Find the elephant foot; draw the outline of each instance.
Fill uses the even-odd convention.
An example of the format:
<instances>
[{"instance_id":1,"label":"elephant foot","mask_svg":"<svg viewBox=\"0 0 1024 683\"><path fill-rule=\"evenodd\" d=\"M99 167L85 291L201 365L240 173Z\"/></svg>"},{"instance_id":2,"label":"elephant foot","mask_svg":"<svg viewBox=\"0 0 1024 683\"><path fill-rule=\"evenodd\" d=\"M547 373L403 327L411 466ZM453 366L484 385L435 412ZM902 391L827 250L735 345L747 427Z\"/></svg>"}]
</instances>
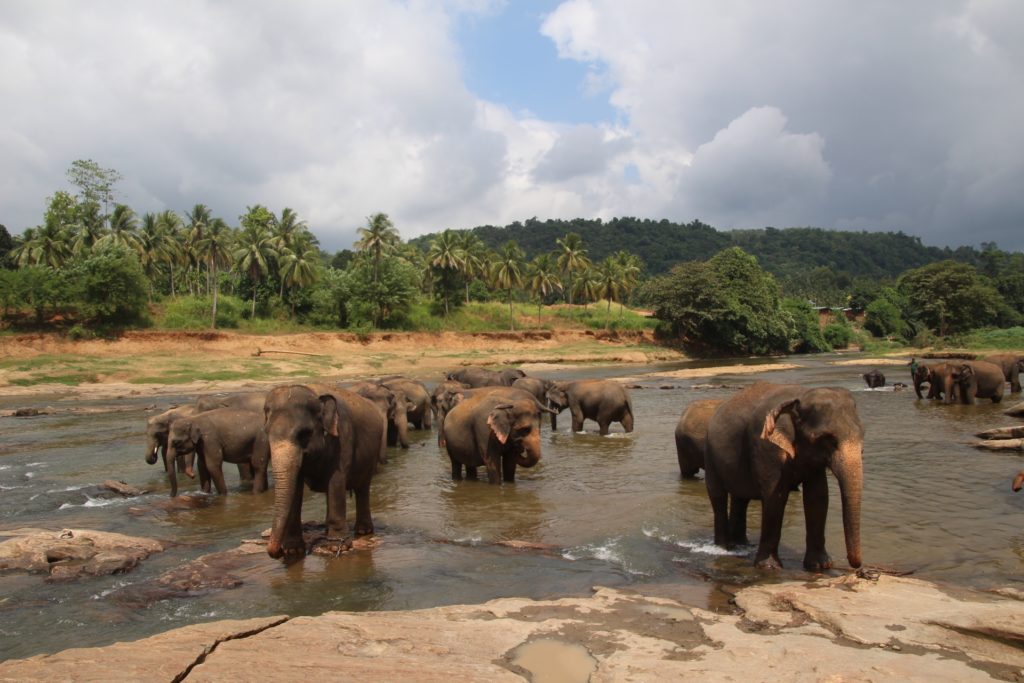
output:
<instances>
[{"instance_id":1,"label":"elephant foot","mask_svg":"<svg viewBox=\"0 0 1024 683\"><path fill-rule=\"evenodd\" d=\"M372 522L360 521L357 520L354 526L354 534L357 536L370 535L374 533L374 526Z\"/></svg>"},{"instance_id":2,"label":"elephant foot","mask_svg":"<svg viewBox=\"0 0 1024 683\"><path fill-rule=\"evenodd\" d=\"M750 541L746 535L742 535L740 536L732 536L729 538L728 545L729 549L739 546L750 546Z\"/></svg>"},{"instance_id":3,"label":"elephant foot","mask_svg":"<svg viewBox=\"0 0 1024 683\"><path fill-rule=\"evenodd\" d=\"M755 561L755 567L760 570L777 571L783 568L781 561L776 556L768 556L768 557Z\"/></svg>"},{"instance_id":4,"label":"elephant foot","mask_svg":"<svg viewBox=\"0 0 1024 683\"><path fill-rule=\"evenodd\" d=\"M808 550L805 555L803 565L806 570L812 572L822 572L832 568L833 564L832 560L826 551L822 550L818 551L813 551Z\"/></svg>"},{"instance_id":5,"label":"elephant foot","mask_svg":"<svg viewBox=\"0 0 1024 683\"><path fill-rule=\"evenodd\" d=\"M321 541L316 544L316 550L317 554L326 554L338 556L352 549L352 538L347 536L343 538L327 538Z\"/></svg>"},{"instance_id":6,"label":"elephant foot","mask_svg":"<svg viewBox=\"0 0 1024 683\"><path fill-rule=\"evenodd\" d=\"M306 554L307 550L305 542L300 534L297 538L292 536L287 536L279 540L271 536L267 545L267 552L270 557L276 559L302 559Z\"/></svg>"}]
</instances>

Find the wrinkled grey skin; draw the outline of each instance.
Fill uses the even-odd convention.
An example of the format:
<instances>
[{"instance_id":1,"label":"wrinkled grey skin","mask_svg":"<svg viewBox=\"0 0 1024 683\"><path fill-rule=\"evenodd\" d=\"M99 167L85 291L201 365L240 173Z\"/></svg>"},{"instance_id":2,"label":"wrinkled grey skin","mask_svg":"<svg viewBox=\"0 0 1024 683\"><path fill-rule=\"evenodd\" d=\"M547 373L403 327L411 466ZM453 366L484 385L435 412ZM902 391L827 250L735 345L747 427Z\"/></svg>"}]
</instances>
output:
<instances>
[{"instance_id":1,"label":"wrinkled grey skin","mask_svg":"<svg viewBox=\"0 0 1024 683\"><path fill-rule=\"evenodd\" d=\"M519 392L518 398L510 398L499 391L484 392L465 398L447 414L444 425L447 451L451 462L453 480L461 480L463 467L468 479L476 479L478 466L486 467L489 483L514 482L516 466L529 468L535 466L541 458L540 429L540 414L545 409L530 395L508 388L514 392Z\"/></svg>"},{"instance_id":2,"label":"wrinkled grey skin","mask_svg":"<svg viewBox=\"0 0 1024 683\"><path fill-rule=\"evenodd\" d=\"M341 389L326 390L318 386L293 385L275 388L266 396L265 429L270 443L275 482L274 516L267 551L272 558L302 558L307 550L302 534L301 512L304 486L327 495L327 541L339 551L352 547L346 519L346 493L352 491L355 496L356 506L355 535L371 534L374 530L370 502L370 485L378 466L385 441L385 421L374 404L352 392Z\"/></svg>"},{"instance_id":3,"label":"wrinkled grey skin","mask_svg":"<svg viewBox=\"0 0 1024 683\"><path fill-rule=\"evenodd\" d=\"M886 380L885 375L876 369L874 369L869 372L862 375L862 377L869 388L877 388L885 386Z\"/></svg>"},{"instance_id":4,"label":"wrinkled grey skin","mask_svg":"<svg viewBox=\"0 0 1024 683\"><path fill-rule=\"evenodd\" d=\"M515 380L527 375L520 369L507 369L499 372L476 366L469 366L448 373L446 379L462 382L473 388L488 386L511 386Z\"/></svg>"},{"instance_id":5,"label":"wrinkled grey skin","mask_svg":"<svg viewBox=\"0 0 1024 683\"><path fill-rule=\"evenodd\" d=\"M999 366L983 361L966 361L955 367L952 374L953 380L956 384L961 403L973 405L978 398L988 398L994 403L1000 403L1005 392L1005 378L1002 370Z\"/></svg>"},{"instance_id":6,"label":"wrinkled grey skin","mask_svg":"<svg viewBox=\"0 0 1024 683\"><path fill-rule=\"evenodd\" d=\"M1008 353L1002 354L993 354L982 358L981 360L987 362L992 363L1000 367L1004 374L1005 381L1010 382L1011 386L1011 393L1021 393L1020 375L1024 370L1024 356Z\"/></svg>"},{"instance_id":7,"label":"wrinkled grey skin","mask_svg":"<svg viewBox=\"0 0 1024 683\"><path fill-rule=\"evenodd\" d=\"M393 447L397 445L404 449L409 448L408 433L408 415L411 405L407 400L403 392L395 390L377 382L361 382L347 388L352 391L372 402L386 419L387 428L386 445ZM387 463L385 458L381 463Z\"/></svg>"},{"instance_id":8,"label":"wrinkled grey skin","mask_svg":"<svg viewBox=\"0 0 1024 683\"><path fill-rule=\"evenodd\" d=\"M785 509L790 491L799 484L802 488L807 545L803 563L808 571L822 571L833 566L825 547L825 529L828 506L827 469L831 469L839 482L847 555L851 568L861 566L860 517L863 482L862 459L864 432L852 393L842 388L815 388L759 382L741 391L720 405L709 422L705 458L705 483L714 513L715 544L725 547L746 543L746 511L750 500L762 500L761 536L755 559L756 566L763 569L780 569L779 546Z\"/></svg>"},{"instance_id":9,"label":"wrinkled grey skin","mask_svg":"<svg viewBox=\"0 0 1024 683\"><path fill-rule=\"evenodd\" d=\"M546 406L547 400L546 393L552 386L552 381L531 377L523 377L517 379L512 383L512 387L522 389L534 395L537 400Z\"/></svg>"},{"instance_id":10,"label":"wrinkled grey skin","mask_svg":"<svg viewBox=\"0 0 1024 683\"><path fill-rule=\"evenodd\" d=\"M259 413L231 408L220 408L175 420L171 425L169 437L169 450L174 457L187 457L187 474L191 475L193 459L198 459L202 491L209 492L211 479L219 495L227 495L227 489L223 472L223 462L251 465L253 476L252 493L261 493L267 489L267 470L269 459L268 444Z\"/></svg>"},{"instance_id":11,"label":"wrinkled grey skin","mask_svg":"<svg viewBox=\"0 0 1024 683\"><path fill-rule=\"evenodd\" d=\"M152 417L147 420L147 443L145 461L151 465L157 462L158 457L163 459L164 468L167 474L171 488L171 497L177 496L178 488L177 475L176 471L186 472L185 462L167 458L168 441L171 425L176 419L193 416L199 412L195 406L187 405L174 408Z\"/></svg>"},{"instance_id":12,"label":"wrinkled grey skin","mask_svg":"<svg viewBox=\"0 0 1024 683\"><path fill-rule=\"evenodd\" d=\"M719 399L705 399L691 402L683 411L679 419L675 432L675 441L681 478L694 478L700 469L704 469L707 428L711 418L717 408L723 401Z\"/></svg>"},{"instance_id":13,"label":"wrinkled grey skin","mask_svg":"<svg viewBox=\"0 0 1024 683\"><path fill-rule=\"evenodd\" d=\"M631 402L628 392L621 384L608 380L583 380L572 382L554 382L546 394L548 406L558 412L552 412L551 425L553 430L557 429L556 413L568 408L572 418L572 432L583 431L584 420L589 419L598 422L600 435L607 435L611 422L620 422L627 433L632 432L634 425L634 419Z\"/></svg>"},{"instance_id":14,"label":"wrinkled grey skin","mask_svg":"<svg viewBox=\"0 0 1024 683\"><path fill-rule=\"evenodd\" d=\"M446 446L445 439L445 421L449 412L456 406L469 397L480 395L498 395L510 401L526 398L536 399L533 395L519 388L500 386L486 386L472 389L452 389L442 393L438 400L439 409L444 415L438 426L438 445L442 447ZM544 412L551 412L538 400L538 409Z\"/></svg>"},{"instance_id":15,"label":"wrinkled grey skin","mask_svg":"<svg viewBox=\"0 0 1024 683\"><path fill-rule=\"evenodd\" d=\"M217 396L205 396L198 399L196 405L199 411L204 412L219 408L232 408L245 410L262 414L264 406L266 392L259 391Z\"/></svg>"},{"instance_id":16,"label":"wrinkled grey skin","mask_svg":"<svg viewBox=\"0 0 1024 683\"><path fill-rule=\"evenodd\" d=\"M383 385L392 390L403 393L409 405L407 416L408 423L417 429L431 429L432 425L431 396L423 383L418 381L402 377L395 377L382 380Z\"/></svg>"}]
</instances>

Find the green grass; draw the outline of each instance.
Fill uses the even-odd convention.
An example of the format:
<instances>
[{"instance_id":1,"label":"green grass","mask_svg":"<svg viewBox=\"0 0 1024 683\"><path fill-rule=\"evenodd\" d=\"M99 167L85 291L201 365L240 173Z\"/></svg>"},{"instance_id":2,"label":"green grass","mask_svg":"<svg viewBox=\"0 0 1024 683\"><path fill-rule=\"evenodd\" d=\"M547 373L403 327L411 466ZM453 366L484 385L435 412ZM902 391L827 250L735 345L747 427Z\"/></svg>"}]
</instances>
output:
<instances>
[{"instance_id":1,"label":"green grass","mask_svg":"<svg viewBox=\"0 0 1024 683\"><path fill-rule=\"evenodd\" d=\"M960 335L954 339L950 339L950 343L963 348L973 350L1024 350L1024 327L1019 326L1005 329L984 329L976 330Z\"/></svg>"}]
</instances>

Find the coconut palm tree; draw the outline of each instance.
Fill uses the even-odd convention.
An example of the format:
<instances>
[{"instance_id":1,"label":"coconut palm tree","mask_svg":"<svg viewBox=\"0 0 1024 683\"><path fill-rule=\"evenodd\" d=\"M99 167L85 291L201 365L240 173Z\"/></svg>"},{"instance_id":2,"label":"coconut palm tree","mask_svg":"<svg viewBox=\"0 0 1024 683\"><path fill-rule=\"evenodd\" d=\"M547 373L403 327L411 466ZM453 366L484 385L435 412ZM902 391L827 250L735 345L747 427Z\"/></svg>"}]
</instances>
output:
<instances>
[{"instance_id":1,"label":"coconut palm tree","mask_svg":"<svg viewBox=\"0 0 1024 683\"><path fill-rule=\"evenodd\" d=\"M211 210L204 204L195 204L192 210L185 213L188 220L187 232L184 247L185 256L188 260L188 266L190 273L193 267L200 269L205 266L206 271L207 291L211 291L211 275L212 265L199 254L198 244L206 238L206 230L213 218ZM193 285L190 281L190 290Z\"/></svg>"},{"instance_id":2,"label":"coconut palm tree","mask_svg":"<svg viewBox=\"0 0 1024 683\"><path fill-rule=\"evenodd\" d=\"M595 294L598 299L607 299L607 304L605 324L605 329L608 329L610 322L610 309L612 302L621 299L624 277L622 270L616 258L612 256L607 256L594 269L594 279L596 283Z\"/></svg>"},{"instance_id":3,"label":"coconut palm tree","mask_svg":"<svg viewBox=\"0 0 1024 683\"><path fill-rule=\"evenodd\" d=\"M384 255L394 252L400 241L399 235L388 215L384 213L378 213L367 218L367 226L358 229L359 240L354 245L357 250L368 252L372 255L373 269L373 281L375 285L379 283L380 264Z\"/></svg>"},{"instance_id":4,"label":"coconut palm tree","mask_svg":"<svg viewBox=\"0 0 1024 683\"><path fill-rule=\"evenodd\" d=\"M470 303L470 284L473 279L484 275L486 271L486 249L481 239L474 233L470 231L465 231L461 233L459 246L462 253L462 262L460 268L465 280L466 303Z\"/></svg>"},{"instance_id":5,"label":"coconut palm tree","mask_svg":"<svg viewBox=\"0 0 1024 683\"><path fill-rule=\"evenodd\" d=\"M287 253L298 253L303 249L295 249L297 242L309 233L306 222L300 219L293 209L286 207L282 211L280 219L276 220L273 229L275 248L283 259ZM283 301L284 295L286 278L282 275L280 279L280 287L279 296ZM305 248L311 246L307 238Z\"/></svg>"},{"instance_id":6,"label":"coconut palm tree","mask_svg":"<svg viewBox=\"0 0 1024 683\"><path fill-rule=\"evenodd\" d=\"M621 285L622 293L620 300L620 318L622 318L624 311L624 302L636 287L639 281L643 263L639 256L620 249L614 256L614 257L620 268L622 276L622 281Z\"/></svg>"},{"instance_id":7,"label":"coconut palm tree","mask_svg":"<svg viewBox=\"0 0 1024 683\"><path fill-rule=\"evenodd\" d=\"M443 293L445 317L449 317L449 292L453 278L462 267L464 255L460 246L460 241L456 233L449 229L447 229L430 242L427 258L429 265L439 276Z\"/></svg>"},{"instance_id":8,"label":"coconut palm tree","mask_svg":"<svg viewBox=\"0 0 1024 683\"><path fill-rule=\"evenodd\" d=\"M274 246L275 239L269 227L265 225L254 223L245 228L240 235L233 253L236 269L247 274L252 282L253 290L251 317L255 318L255 312L258 284L269 271L271 261L279 256Z\"/></svg>"},{"instance_id":9,"label":"coconut palm tree","mask_svg":"<svg viewBox=\"0 0 1024 683\"><path fill-rule=\"evenodd\" d=\"M600 283L597 270L588 260L587 265L578 272L573 288L576 300L584 302L584 310L586 311L590 302L597 300Z\"/></svg>"},{"instance_id":10,"label":"coconut palm tree","mask_svg":"<svg viewBox=\"0 0 1024 683\"><path fill-rule=\"evenodd\" d=\"M570 321L573 315L573 297L575 288L574 273L588 266L590 262L587 258L587 251L583 245L582 239L576 232L570 232L565 237L556 240L559 254L557 261L559 267L567 276L568 303L570 307Z\"/></svg>"},{"instance_id":11,"label":"coconut palm tree","mask_svg":"<svg viewBox=\"0 0 1024 683\"><path fill-rule=\"evenodd\" d=\"M160 265L166 267L170 280L170 289L171 297L175 296L175 285L174 272L176 267L184 262L185 257L184 248L183 225L180 218L174 211L166 210L156 215L156 237L153 246Z\"/></svg>"},{"instance_id":12,"label":"coconut palm tree","mask_svg":"<svg viewBox=\"0 0 1024 683\"><path fill-rule=\"evenodd\" d=\"M120 246L139 254L141 250L141 244L137 233L138 225L138 218L131 208L123 204L117 204L110 217L110 226L106 233L96 242L96 246Z\"/></svg>"},{"instance_id":13,"label":"coconut palm tree","mask_svg":"<svg viewBox=\"0 0 1024 683\"><path fill-rule=\"evenodd\" d=\"M22 244L15 250L14 259L19 266L28 265L44 265L56 269L61 268L72 255L70 235L68 229L61 225L52 216L47 216L43 225L25 231Z\"/></svg>"},{"instance_id":14,"label":"coconut palm tree","mask_svg":"<svg viewBox=\"0 0 1024 683\"><path fill-rule=\"evenodd\" d=\"M85 202L77 206L74 235L72 242L72 251L77 256L92 249L103 237L107 231L105 227L103 218L99 212L99 205L93 202Z\"/></svg>"},{"instance_id":15,"label":"coconut palm tree","mask_svg":"<svg viewBox=\"0 0 1024 683\"><path fill-rule=\"evenodd\" d=\"M544 299L553 291L562 289L562 283L558 277L556 260L552 254L546 253L537 256L530 262L527 272L527 288L537 297L538 309L538 326L541 321L541 312Z\"/></svg>"},{"instance_id":16,"label":"coconut palm tree","mask_svg":"<svg viewBox=\"0 0 1024 683\"><path fill-rule=\"evenodd\" d=\"M232 262L232 248L233 236L230 228L221 218L211 218L204 226L202 239L195 243L195 254L199 261L208 263L212 272L212 294L211 327L215 328L219 292L218 269L222 267L229 267Z\"/></svg>"},{"instance_id":17,"label":"coconut palm tree","mask_svg":"<svg viewBox=\"0 0 1024 683\"><path fill-rule=\"evenodd\" d=\"M315 283L319 278L320 250L300 234L293 242L292 246L286 248L280 255L280 274L282 283L286 282L290 288L297 287L307 287ZM294 300L291 304L292 313L294 314Z\"/></svg>"},{"instance_id":18,"label":"coconut palm tree","mask_svg":"<svg viewBox=\"0 0 1024 683\"><path fill-rule=\"evenodd\" d=\"M510 316L510 330L514 330L514 316L512 302L512 297L514 289L522 286L522 262L525 256L524 252L515 242L511 240L505 244L493 265L492 273L495 284L498 288L507 290Z\"/></svg>"}]
</instances>

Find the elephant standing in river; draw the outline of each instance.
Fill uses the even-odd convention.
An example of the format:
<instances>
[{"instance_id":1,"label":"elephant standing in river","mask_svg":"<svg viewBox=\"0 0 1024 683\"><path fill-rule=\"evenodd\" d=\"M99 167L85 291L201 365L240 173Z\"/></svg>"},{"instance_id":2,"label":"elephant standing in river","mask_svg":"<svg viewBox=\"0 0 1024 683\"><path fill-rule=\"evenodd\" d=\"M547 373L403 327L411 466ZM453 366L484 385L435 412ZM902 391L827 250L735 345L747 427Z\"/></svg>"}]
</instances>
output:
<instances>
[{"instance_id":1,"label":"elephant standing in river","mask_svg":"<svg viewBox=\"0 0 1024 683\"><path fill-rule=\"evenodd\" d=\"M526 376L526 373L518 369L506 369L499 372L490 370L479 366L470 366L447 373L446 379L461 382L475 388L498 385L511 386L515 380Z\"/></svg>"},{"instance_id":2,"label":"elephant standing in river","mask_svg":"<svg viewBox=\"0 0 1024 683\"><path fill-rule=\"evenodd\" d=\"M187 405L173 408L148 419L146 428L147 442L145 461L152 466L161 457L171 486L171 497L176 497L178 492L177 471L185 472L185 465L183 461L176 467L177 458L167 458L168 441L171 425L175 420L196 415L199 411L194 405Z\"/></svg>"},{"instance_id":3,"label":"elephant standing in river","mask_svg":"<svg viewBox=\"0 0 1024 683\"><path fill-rule=\"evenodd\" d=\"M994 354L983 357L981 361L992 363L1000 367L1004 374L1005 381L1010 382L1011 386L1011 393L1021 393L1020 373L1024 371L1024 356L1008 353L1001 354Z\"/></svg>"},{"instance_id":4,"label":"elephant standing in river","mask_svg":"<svg viewBox=\"0 0 1024 683\"><path fill-rule=\"evenodd\" d=\"M956 367L953 373L953 378L957 385L961 403L973 405L978 398L989 398L994 403L1000 403L1005 392L1005 380L1003 372L999 366L983 361L966 361Z\"/></svg>"},{"instance_id":5,"label":"elephant standing in river","mask_svg":"<svg viewBox=\"0 0 1024 683\"><path fill-rule=\"evenodd\" d=\"M957 384L954 380L953 373L956 367L953 363L943 362L931 365L922 364L918 366L913 376L914 388L918 398L922 398L921 386L925 383L929 384L928 399L941 399L946 403L954 403L957 398Z\"/></svg>"},{"instance_id":6,"label":"elephant standing in river","mask_svg":"<svg viewBox=\"0 0 1024 683\"><path fill-rule=\"evenodd\" d=\"M402 393L407 401L407 422L418 430L431 429L432 423L431 396L422 382L403 377L390 377L382 380L382 384L393 391Z\"/></svg>"},{"instance_id":7,"label":"elephant standing in river","mask_svg":"<svg viewBox=\"0 0 1024 683\"><path fill-rule=\"evenodd\" d=\"M676 426L675 435L675 441L681 478L694 478L700 469L704 468L707 428L711 418L718 406L722 403L722 399L705 399L691 402L683 411Z\"/></svg>"},{"instance_id":8,"label":"elephant standing in river","mask_svg":"<svg viewBox=\"0 0 1024 683\"><path fill-rule=\"evenodd\" d=\"M523 377L517 379L512 383L512 387L524 390L534 395L541 404L547 404L546 392L553 386L551 381L533 377Z\"/></svg>"},{"instance_id":9,"label":"elephant standing in river","mask_svg":"<svg viewBox=\"0 0 1024 683\"><path fill-rule=\"evenodd\" d=\"M548 404L552 409L551 426L553 430L557 428L556 415L567 407L570 411L572 420L572 431L577 432L582 431L585 419L590 419L598 422L600 435L607 435L612 422L620 422L627 433L633 432L634 422L631 400L625 387L618 383L610 380L581 380L572 382L555 382L546 394Z\"/></svg>"},{"instance_id":10,"label":"elephant standing in river","mask_svg":"<svg viewBox=\"0 0 1024 683\"><path fill-rule=\"evenodd\" d=\"M883 373L876 369L874 369L869 372L862 375L862 376L868 387L873 389L882 387L886 384L886 379Z\"/></svg>"},{"instance_id":11,"label":"elephant standing in river","mask_svg":"<svg viewBox=\"0 0 1024 683\"><path fill-rule=\"evenodd\" d=\"M409 445L408 436L408 414L410 407L404 393L375 382L361 382L346 388L373 403L386 421L386 444L391 447L398 446L403 449L408 449ZM386 464L386 458L381 463Z\"/></svg>"},{"instance_id":12,"label":"elephant standing in river","mask_svg":"<svg viewBox=\"0 0 1024 683\"><path fill-rule=\"evenodd\" d=\"M355 535L370 534L374 531L370 503L370 485L380 460L385 441L385 422L375 406L355 393L340 389L325 391L320 387L294 385L274 388L267 396L265 410L265 430L269 439L275 483L274 517L267 549L271 557L301 558L307 552L302 533L301 515L304 484L327 495L327 540L340 551L351 547L346 518L346 495L350 490L355 496L356 506Z\"/></svg>"},{"instance_id":13,"label":"elephant standing in river","mask_svg":"<svg viewBox=\"0 0 1024 683\"><path fill-rule=\"evenodd\" d=\"M510 398L499 391L484 392L469 397L454 406L446 417L444 425L446 447L451 463L453 480L461 480L463 466L469 479L476 479L478 466L486 466L488 483L514 482L516 466L528 468L535 466L541 458L540 431L540 413L547 410L538 403L535 398L519 390L500 388L519 393L519 398Z\"/></svg>"},{"instance_id":14,"label":"elephant standing in river","mask_svg":"<svg viewBox=\"0 0 1024 683\"><path fill-rule=\"evenodd\" d=\"M269 456L267 439L259 413L231 408L220 408L187 417L180 418L172 422L168 439L171 453L176 457L187 457L186 474L192 476L193 459L198 457L202 491L209 492L211 479L218 493L224 496L227 492L223 471L223 462L250 464L253 474L252 493L261 493L267 489L267 471Z\"/></svg>"},{"instance_id":15,"label":"elephant standing in river","mask_svg":"<svg viewBox=\"0 0 1024 683\"><path fill-rule=\"evenodd\" d=\"M754 563L760 568L780 568L779 549L784 513L790 491L797 485L802 486L807 545L803 563L808 571L820 571L833 566L825 547L825 526L828 507L828 485L825 471L830 468L839 482L848 562L854 568L861 566L860 517L863 481L862 466L863 430L852 393L842 388L806 388L796 385L781 385L759 382L738 393L718 407L708 426L705 460L705 481L714 514L715 544L725 547L746 543L746 512L750 499L762 500L761 536Z\"/></svg>"}]
</instances>

